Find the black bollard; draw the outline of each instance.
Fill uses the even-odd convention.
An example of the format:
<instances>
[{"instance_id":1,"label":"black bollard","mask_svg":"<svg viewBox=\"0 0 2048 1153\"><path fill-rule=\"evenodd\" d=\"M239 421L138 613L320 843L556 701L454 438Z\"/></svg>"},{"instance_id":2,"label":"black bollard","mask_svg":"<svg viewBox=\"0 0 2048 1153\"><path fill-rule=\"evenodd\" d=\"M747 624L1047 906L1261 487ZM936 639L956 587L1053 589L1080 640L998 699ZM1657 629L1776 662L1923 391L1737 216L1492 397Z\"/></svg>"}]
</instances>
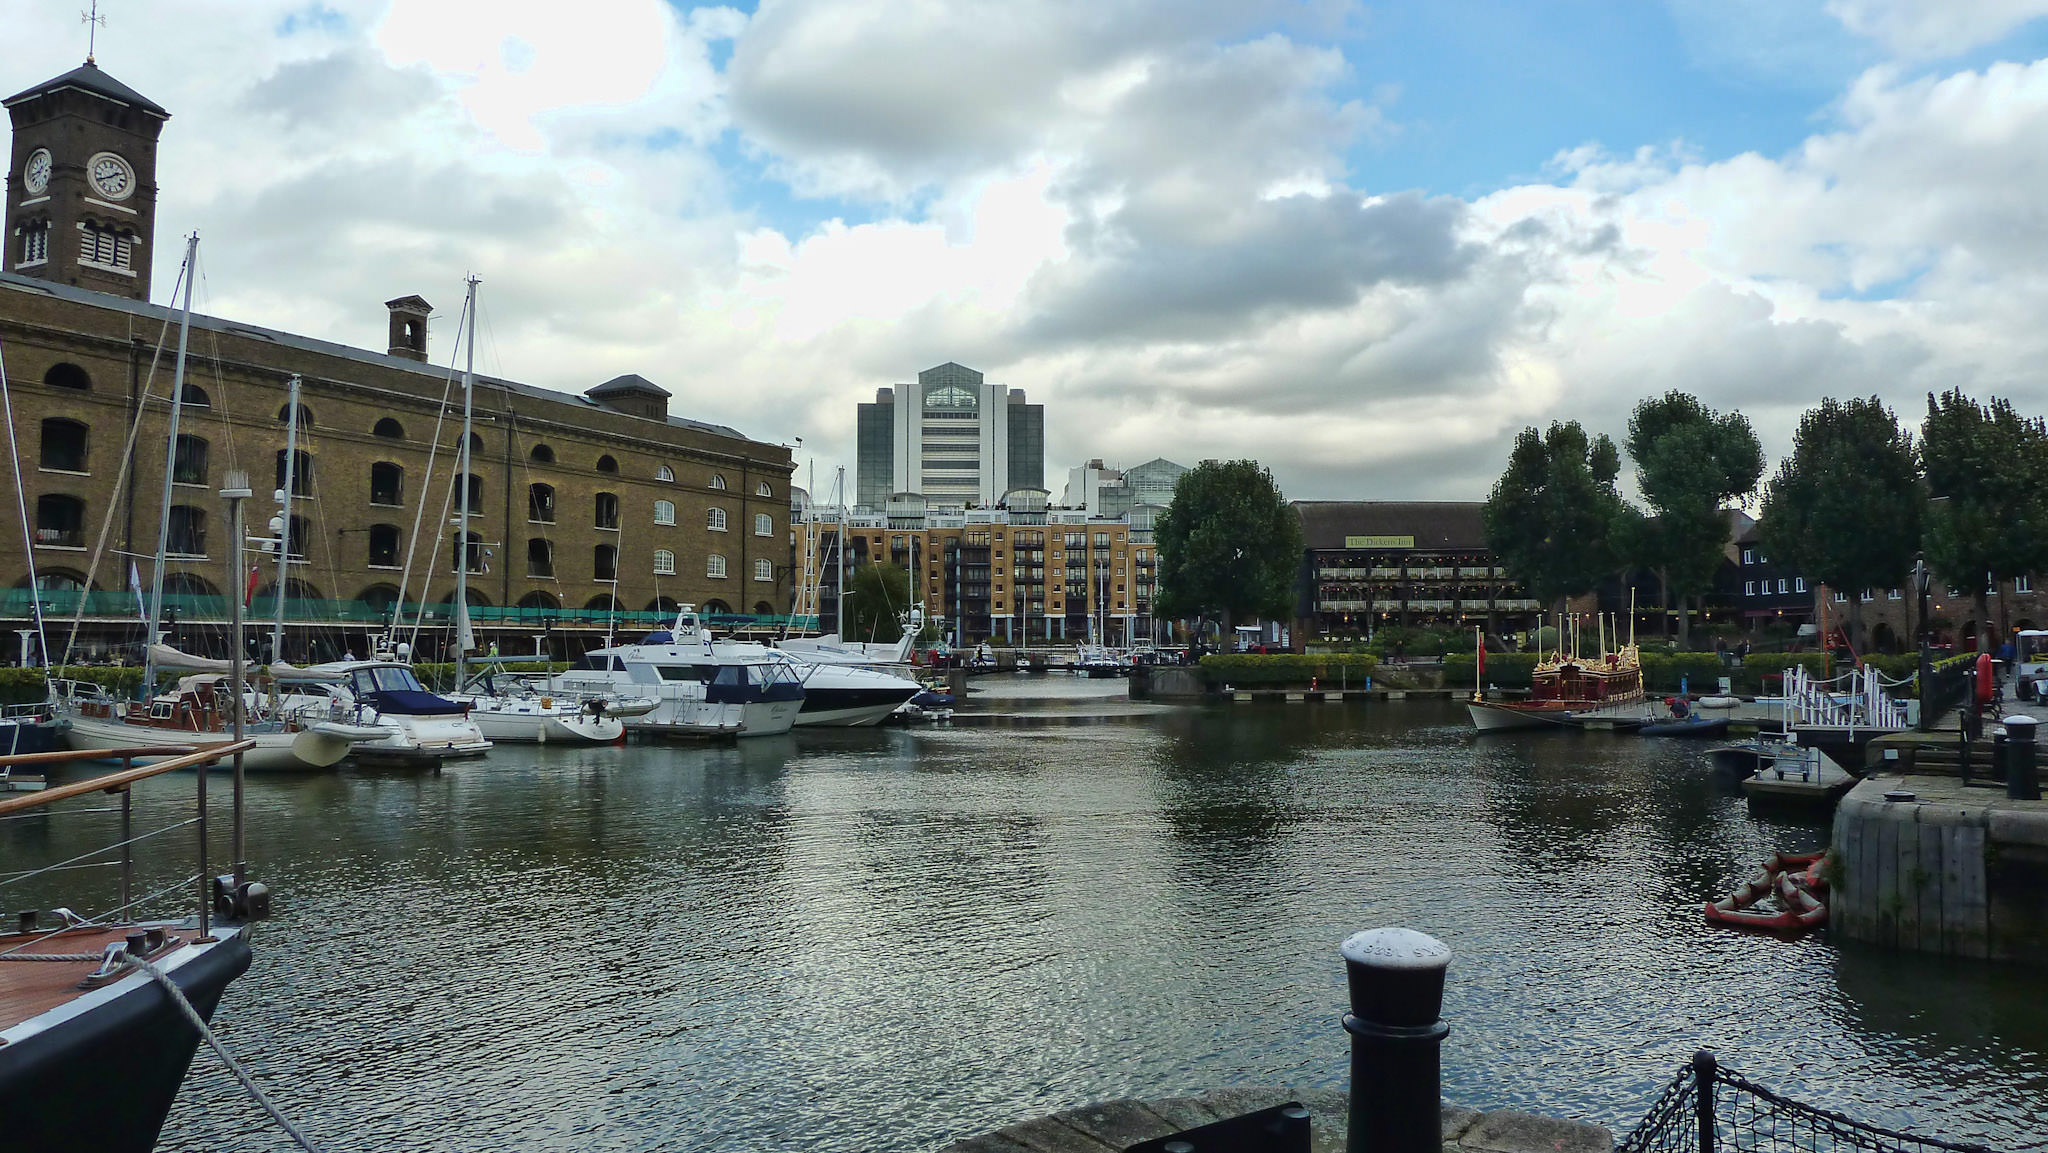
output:
<instances>
[{"instance_id":1,"label":"black bollard","mask_svg":"<svg viewBox=\"0 0 2048 1153\"><path fill-rule=\"evenodd\" d=\"M1344 941L1340 951L1346 963L1351 1009L1342 1022L1351 1039L1351 1087L1346 1153L1436 1153L1441 1147L1440 1044L1450 1029L1440 1018L1445 972L1452 955L1447 946L1426 934L1402 928L1389 927L1356 933Z\"/></svg>"},{"instance_id":2,"label":"black bollard","mask_svg":"<svg viewBox=\"0 0 2048 1153\"><path fill-rule=\"evenodd\" d=\"M2037 772L2035 736L2036 720L2024 715L2011 715L2002 720L2008 734L2005 743L2005 779L2007 795L2010 799L2040 800L2041 795Z\"/></svg>"}]
</instances>

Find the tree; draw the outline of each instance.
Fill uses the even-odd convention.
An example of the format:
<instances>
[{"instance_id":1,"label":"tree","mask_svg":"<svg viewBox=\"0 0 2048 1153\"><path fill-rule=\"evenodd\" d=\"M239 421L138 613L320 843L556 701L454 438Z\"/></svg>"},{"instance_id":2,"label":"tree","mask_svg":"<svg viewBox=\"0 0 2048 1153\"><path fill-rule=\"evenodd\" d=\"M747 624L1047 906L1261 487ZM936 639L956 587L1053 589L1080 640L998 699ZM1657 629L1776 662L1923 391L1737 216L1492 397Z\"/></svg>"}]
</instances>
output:
<instances>
[{"instance_id":1,"label":"tree","mask_svg":"<svg viewBox=\"0 0 2048 1153\"><path fill-rule=\"evenodd\" d=\"M1506 470L1493 487L1482 511L1488 545L1508 570L1523 582L1539 602L1555 602L1562 613L1566 599L1589 591L1615 567L1614 535L1628 508L1614 487L1620 466L1619 453L1607 435L1592 438L1575 422L1553 422L1544 434L1527 427L1516 438Z\"/></svg>"},{"instance_id":2,"label":"tree","mask_svg":"<svg viewBox=\"0 0 2048 1153\"><path fill-rule=\"evenodd\" d=\"M1220 614L1226 634L1235 620L1252 615L1290 618L1297 603L1296 582L1304 556L1300 522L1266 468L1251 459L1225 462L1204 461L1177 480L1170 506L1156 519L1155 534L1159 564L1158 610L1167 617L1205 617Z\"/></svg>"},{"instance_id":3,"label":"tree","mask_svg":"<svg viewBox=\"0 0 2048 1153\"><path fill-rule=\"evenodd\" d=\"M1986 407L1955 390L1936 397L1930 393L1919 450L1930 498L1923 546L1929 564L1952 586L1972 591L1976 609L1979 652L1990 648L1989 594L1996 582L2048 569L2048 428L2041 420L2021 418L2008 402L1994 397Z\"/></svg>"},{"instance_id":4,"label":"tree","mask_svg":"<svg viewBox=\"0 0 2048 1153\"><path fill-rule=\"evenodd\" d=\"M900 638L902 631L901 615L908 610L911 600L911 578L909 572L899 565L878 562L859 565L850 579L850 602L847 614L852 635L848 639L891 644Z\"/></svg>"},{"instance_id":5,"label":"tree","mask_svg":"<svg viewBox=\"0 0 2048 1153\"><path fill-rule=\"evenodd\" d=\"M1862 644L1861 590L1903 586L1918 547L1922 502L1918 464L1912 437L1900 430L1893 414L1876 397L1839 402L1831 398L1803 415L1795 436L1793 456L1781 462L1765 491L1761 528L1765 548L1802 569L1807 577L1848 596L1850 642Z\"/></svg>"},{"instance_id":6,"label":"tree","mask_svg":"<svg viewBox=\"0 0 2048 1153\"><path fill-rule=\"evenodd\" d=\"M1719 414L1705 407L1694 396L1675 390L1639 404L1630 419L1626 447L1638 470L1638 484L1653 514L1633 542L1645 550L1637 558L1658 572L1667 597L1675 590L1680 601L1679 640L1681 648L1689 648L1689 604L1710 589L1730 536L1723 504L1752 495L1765 472L1762 448L1747 419L1740 413Z\"/></svg>"}]
</instances>

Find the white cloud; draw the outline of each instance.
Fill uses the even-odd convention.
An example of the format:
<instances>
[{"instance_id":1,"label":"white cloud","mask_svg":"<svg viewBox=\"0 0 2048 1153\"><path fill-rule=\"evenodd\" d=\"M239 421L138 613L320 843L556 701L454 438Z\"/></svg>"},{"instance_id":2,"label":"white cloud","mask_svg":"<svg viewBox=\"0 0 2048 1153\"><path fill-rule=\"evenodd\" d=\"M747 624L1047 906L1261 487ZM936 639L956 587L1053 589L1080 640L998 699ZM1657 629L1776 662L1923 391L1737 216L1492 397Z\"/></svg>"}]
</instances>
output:
<instances>
[{"instance_id":1,"label":"white cloud","mask_svg":"<svg viewBox=\"0 0 2048 1153\"><path fill-rule=\"evenodd\" d=\"M1575 149L1536 182L1468 202L1355 187L1345 150L1386 128L1338 46L1272 32L1255 1L1009 4L800 0L678 13L658 0L608 0L571 11L407 0L250 4L214 0L191 13L139 8L101 42L101 65L175 113L162 138L157 285L167 293L182 232L205 233L205 306L222 314L366 347L383 346L383 300L416 291L452 311L464 271L483 275L487 370L573 392L630 370L672 389L679 411L777 441L802 436L824 465L850 459L854 404L930 365L957 359L1048 404L1050 473L1079 460L1258 456L1300 497L1479 497L1520 426L1568 417L1618 433L1635 401L1674 386L1748 413L1775 452L1785 450L1796 414L1824 395L1881 394L1915 420L1923 391L1954 386L2012 396L2027 412L2048 409L2035 368L2046 356L2048 222L2031 203L2048 174L2048 63L2014 63L1940 76L1868 70L1839 93L1824 127L1787 154L1710 157L1658 140L1621 155ZM0 20L26 43L61 43L77 29L48 6L0 0ZM0 63L8 93L70 67L16 52ZM1906 11L1864 5L1843 17L1872 29ZM800 196L848 197L812 222ZM755 168L786 176L788 186L750 184ZM191 59L235 59L235 69L191 69Z\"/></svg>"},{"instance_id":2,"label":"white cloud","mask_svg":"<svg viewBox=\"0 0 2048 1153\"><path fill-rule=\"evenodd\" d=\"M1827 10L1853 32L1876 41L1896 57L1907 60L1944 58L1999 40L2021 26L2048 13L2048 0L1828 0Z\"/></svg>"}]
</instances>

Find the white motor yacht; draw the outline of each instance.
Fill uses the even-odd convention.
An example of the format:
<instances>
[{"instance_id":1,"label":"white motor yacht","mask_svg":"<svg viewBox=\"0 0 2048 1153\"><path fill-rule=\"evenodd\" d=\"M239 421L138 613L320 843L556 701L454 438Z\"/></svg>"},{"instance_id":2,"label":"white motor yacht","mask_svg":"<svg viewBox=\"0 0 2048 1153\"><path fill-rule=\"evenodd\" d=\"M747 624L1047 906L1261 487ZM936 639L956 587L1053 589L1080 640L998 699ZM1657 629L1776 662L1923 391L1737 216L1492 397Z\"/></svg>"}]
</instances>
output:
<instances>
[{"instance_id":1,"label":"white motor yacht","mask_svg":"<svg viewBox=\"0 0 2048 1153\"><path fill-rule=\"evenodd\" d=\"M655 632L640 643L611 646L589 651L558 679L565 689L582 694L653 697L659 703L651 710L625 719L628 730L654 735L722 737L758 737L788 733L806 699L808 691L786 659L738 655L713 645L708 635L694 632L686 636Z\"/></svg>"}]
</instances>

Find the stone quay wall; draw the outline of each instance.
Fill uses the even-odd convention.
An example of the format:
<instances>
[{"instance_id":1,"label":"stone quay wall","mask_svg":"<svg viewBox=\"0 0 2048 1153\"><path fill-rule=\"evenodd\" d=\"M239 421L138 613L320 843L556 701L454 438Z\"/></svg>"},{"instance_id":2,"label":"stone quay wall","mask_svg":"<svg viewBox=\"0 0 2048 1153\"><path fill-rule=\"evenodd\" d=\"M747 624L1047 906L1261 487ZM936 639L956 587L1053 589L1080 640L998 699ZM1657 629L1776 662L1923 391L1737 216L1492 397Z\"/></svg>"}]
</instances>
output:
<instances>
[{"instance_id":1,"label":"stone quay wall","mask_svg":"<svg viewBox=\"0 0 2048 1153\"><path fill-rule=\"evenodd\" d=\"M2048 965L2048 802L2007 799L2001 791L1964 787L1956 777L1909 775L1877 775L1862 781L1842 799L1836 813L1833 837L1835 862L1829 911L1830 927L1845 938L1893 948L1992 960ZM1886 800L1886 793L1911 793L1911 799Z\"/></svg>"}]
</instances>

